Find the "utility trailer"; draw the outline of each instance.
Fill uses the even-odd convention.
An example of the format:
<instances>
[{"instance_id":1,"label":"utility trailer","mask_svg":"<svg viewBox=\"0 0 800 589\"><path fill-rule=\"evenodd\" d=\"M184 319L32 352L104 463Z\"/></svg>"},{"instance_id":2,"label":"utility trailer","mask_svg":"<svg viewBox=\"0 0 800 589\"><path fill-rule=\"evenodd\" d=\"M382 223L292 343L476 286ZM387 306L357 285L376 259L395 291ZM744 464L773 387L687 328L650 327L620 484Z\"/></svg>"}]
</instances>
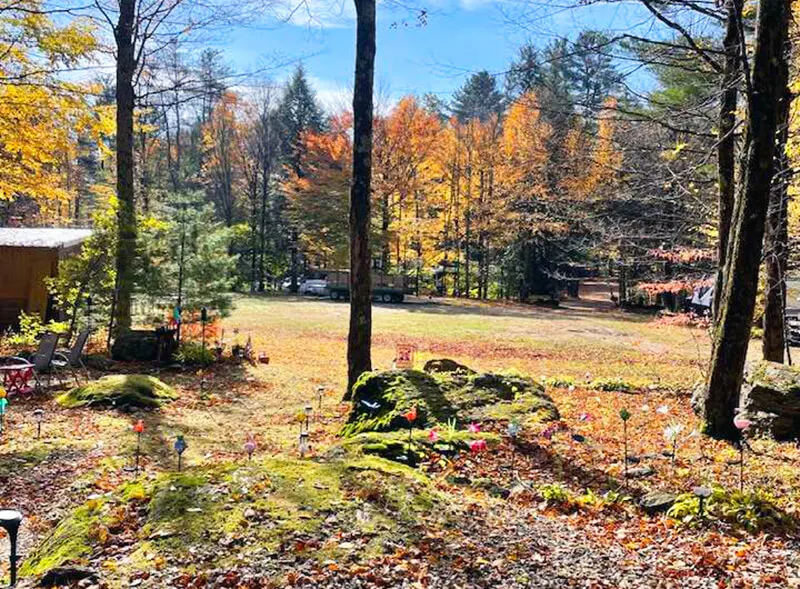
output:
<instances>
[{"instance_id":1,"label":"utility trailer","mask_svg":"<svg viewBox=\"0 0 800 589\"><path fill-rule=\"evenodd\" d=\"M377 272L372 270L372 298L385 303L398 303L403 301L405 295L413 292L409 285L409 278L404 275L390 275ZM350 270L328 270L327 275L327 289L332 300L347 300L350 296Z\"/></svg>"}]
</instances>

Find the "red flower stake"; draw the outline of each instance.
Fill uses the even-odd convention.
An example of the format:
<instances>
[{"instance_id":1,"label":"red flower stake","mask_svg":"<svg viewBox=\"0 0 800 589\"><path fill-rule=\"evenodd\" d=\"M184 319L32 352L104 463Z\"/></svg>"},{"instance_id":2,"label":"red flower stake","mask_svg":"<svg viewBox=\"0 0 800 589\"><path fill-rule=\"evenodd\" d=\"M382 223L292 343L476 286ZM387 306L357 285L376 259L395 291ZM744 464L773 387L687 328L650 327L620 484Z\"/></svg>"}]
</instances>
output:
<instances>
[{"instance_id":1,"label":"red flower stake","mask_svg":"<svg viewBox=\"0 0 800 589\"><path fill-rule=\"evenodd\" d=\"M145 429L144 422L140 419L135 423L133 427L133 431L137 434L137 444L135 462L135 473L138 475L140 461L140 457L141 437Z\"/></svg>"},{"instance_id":2,"label":"red flower stake","mask_svg":"<svg viewBox=\"0 0 800 589\"><path fill-rule=\"evenodd\" d=\"M412 432L414 420L415 422L417 418L417 407L415 406L402 415L408 421L409 425L409 445L412 441Z\"/></svg>"}]
</instances>

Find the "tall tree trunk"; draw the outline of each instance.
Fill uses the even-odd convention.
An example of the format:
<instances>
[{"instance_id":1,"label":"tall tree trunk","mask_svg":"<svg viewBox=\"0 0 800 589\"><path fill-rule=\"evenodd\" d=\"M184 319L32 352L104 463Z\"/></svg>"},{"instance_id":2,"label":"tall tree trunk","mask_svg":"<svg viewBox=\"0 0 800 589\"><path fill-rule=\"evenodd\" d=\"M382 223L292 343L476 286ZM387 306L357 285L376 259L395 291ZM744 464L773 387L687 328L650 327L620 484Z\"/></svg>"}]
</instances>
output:
<instances>
[{"instance_id":1,"label":"tall tree trunk","mask_svg":"<svg viewBox=\"0 0 800 589\"><path fill-rule=\"evenodd\" d=\"M136 66L135 60L133 32L135 20L135 0L119 0L119 16L115 34L117 47L116 82L116 180L119 205L118 212L118 241L116 255L117 289L115 311L115 327L117 331L129 329L131 325L131 307L134 277L134 267L136 236L136 222L134 180L134 117L135 97L133 83Z\"/></svg>"},{"instance_id":2,"label":"tall tree trunk","mask_svg":"<svg viewBox=\"0 0 800 589\"><path fill-rule=\"evenodd\" d=\"M361 374L371 370L371 332L372 324L371 301L371 256L369 240L373 129L373 91L376 42L376 0L354 0L357 14L356 58L353 103L353 162L350 198L350 286L351 297L348 343L348 384L345 401L351 397L353 385Z\"/></svg>"},{"instance_id":3,"label":"tall tree trunk","mask_svg":"<svg viewBox=\"0 0 800 589\"><path fill-rule=\"evenodd\" d=\"M762 353L765 360L783 363L786 346L785 314L786 300L786 274L788 259L788 191L790 168L785 151L789 128L791 96L787 89L781 104L780 123L775 161L776 169L773 179L766 225L765 245L766 287L766 302L763 320L764 334L762 341Z\"/></svg>"},{"instance_id":4,"label":"tall tree trunk","mask_svg":"<svg viewBox=\"0 0 800 589\"><path fill-rule=\"evenodd\" d=\"M775 142L787 81L785 61L790 0L762 0L759 5L756 43L753 60L752 87L748 89L748 136L743 187L734 217L724 278L724 285L714 337L711 361L706 388L698 407L706 424L706 433L717 438L736 440L740 434L732 423L738 403L752 324L770 190L774 171Z\"/></svg>"},{"instance_id":5,"label":"tall tree trunk","mask_svg":"<svg viewBox=\"0 0 800 589\"><path fill-rule=\"evenodd\" d=\"M268 214L269 180L271 173L271 166L266 157L262 161L261 207L260 214L260 235L258 285L258 292L264 292L265 288L265 275L266 271L265 266L266 232Z\"/></svg>"},{"instance_id":6,"label":"tall tree trunk","mask_svg":"<svg viewBox=\"0 0 800 589\"><path fill-rule=\"evenodd\" d=\"M735 130L738 93L738 83L740 56L739 24L742 11L742 0L727 0L727 10L726 31L724 39L725 60L721 85L722 89L719 117L719 139L717 147L719 207L718 245L717 249L718 267L713 302L714 317L718 317L719 302L724 288L724 274L730 230L735 200Z\"/></svg>"}]
</instances>

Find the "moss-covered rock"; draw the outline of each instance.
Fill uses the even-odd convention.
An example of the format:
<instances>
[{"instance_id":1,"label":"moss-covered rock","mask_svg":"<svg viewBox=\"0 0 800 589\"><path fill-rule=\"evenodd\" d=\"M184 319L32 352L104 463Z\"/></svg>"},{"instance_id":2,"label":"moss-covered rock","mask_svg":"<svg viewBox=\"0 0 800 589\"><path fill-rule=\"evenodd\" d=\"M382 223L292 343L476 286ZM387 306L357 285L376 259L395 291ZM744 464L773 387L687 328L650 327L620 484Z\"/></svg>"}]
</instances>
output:
<instances>
[{"instance_id":1,"label":"moss-covered rock","mask_svg":"<svg viewBox=\"0 0 800 589\"><path fill-rule=\"evenodd\" d=\"M507 419L527 413L540 420L559 419L559 413L551 398L546 395L542 385L527 377L492 373L481 374L459 371L434 374L413 370L394 370L383 372L364 373L353 387L353 408L341 434L347 436L370 431L397 431L409 427L404 414L413 407L417 408L416 427L421 428L454 420L461 423L476 419Z\"/></svg>"},{"instance_id":2,"label":"moss-covered rock","mask_svg":"<svg viewBox=\"0 0 800 589\"><path fill-rule=\"evenodd\" d=\"M429 438L429 430L413 430L410 440L407 432L368 432L345 438L341 445L331 449L331 455L343 454L349 458L357 458L365 456L376 456L411 466L415 466L421 462L428 460L435 454L446 457L470 450L470 442L481 439L491 446L499 442L499 437L491 433L472 434L465 430L451 430L445 428L433 439Z\"/></svg>"},{"instance_id":3,"label":"moss-covered rock","mask_svg":"<svg viewBox=\"0 0 800 589\"><path fill-rule=\"evenodd\" d=\"M303 558L320 561L349 555L353 549L337 540L343 537L358 539L358 558L369 559L395 549L393 543L413 540L419 516L448 518L445 497L422 472L375 456L355 455L344 460L320 461L270 459L260 463L218 465L181 473L164 473L152 479L138 479L76 509L26 558L21 574L25 577L37 577L56 567L91 565L108 587L127 586L127 579L168 563L180 567L189 563L198 573L206 567L215 569L280 556L288 551L303 552Z\"/></svg>"},{"instance_id":4,"label":"moss-covered rock","mask_svg":"<svg viewBox=\"0 0 800 589\"><path fill-rule=\"evenodd\" d=\"M178 396L175 390L158 379L148 375L109 375L82 386L76 387L61 395L57 399L58 403L65 407L98 406L148 408L157 408L168 402L175 400Z\"/></svg>"},{"instance_id":5,"label":"moss-covered rock","mask_svg":"<svg viewBox=\"0 0 800 589\"><path fill-rule=\"evenodd\" d=\"M779 440L800 439L800 367L762 361L749 366L746 372L740 398L740 415L754 422L753 430L766 433Z\"/></svg>"}]
</instances>

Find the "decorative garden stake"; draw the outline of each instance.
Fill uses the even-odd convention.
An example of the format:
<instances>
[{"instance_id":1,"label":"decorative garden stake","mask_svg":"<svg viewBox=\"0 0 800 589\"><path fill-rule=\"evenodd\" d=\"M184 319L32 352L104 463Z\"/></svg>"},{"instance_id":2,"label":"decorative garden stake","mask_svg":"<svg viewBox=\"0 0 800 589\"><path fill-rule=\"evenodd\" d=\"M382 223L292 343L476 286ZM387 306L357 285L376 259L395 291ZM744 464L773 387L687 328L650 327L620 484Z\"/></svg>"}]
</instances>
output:
<instances>
[{"instance_id":1,"label":"decorative garden stake","mask_svg":"<svg viewBox=\"0 0 800 589\"><path fill-rule=\"evenodd\" d=\"M413 424L417 417L417 408L418 407L414 406L406 412L403 416L408 421L409 427L409 444L413 443L412 442L412 434Z\"/></svg>"},{"instance_id":2,"label":"decorative garden stake","mask_svg":"<svg viewBox=\"0 0 800 589\"><path fill-rule=\"evenodd\" d=\"M138 474L140 463L141 437L143 432L145 428L143 420L139 420L133 425L133 430L137 435L137 443L135 459L135 472L138 476Z\"/></svg>"},{"instance_id":3,"label":"decorative garden stake","mask_svg":"<svg viewBox=\"0 0 800 589\"><path fill-rule=\"evenodd\" d=\"M305 427L307 432L309 431L310 419L311 415L313 411L313 406L309 403L307 404L306 404L304 408L305 418Z\"/></svg>"},{"instance_id":4,"label":"decorative garden stake","mask_svg":"<svg viewBox=\"0 0 800 589\"><path fill-rule=\"evenodd\" d=\"M176 438L174 445L175 450L178 455L178 471L181 472L182 470L182 456L187 448L187 444L184 438L184 436L179 434Z\"/></svg>"},{"instance_id":5,"label":"decorative garden stake","mask_svg":"<svg viewBox=\"0 0 800 589\"><path fill-rule=\"evenodd\" d=\"M673 466L676 459L677 445L680 434L684 428L682 424L674 424L666 427L664 430L664 434L665 440L672 446L671 459Z\"/></svg>"},{"instance_id":6,"label":"decorative garden stake","mask_svg":"<svg viewBox=\"0 0 800 589\"><path fill-rule=\"evenodd\" d=\"M511 469L513 470L514 464L516 445L517 438L521 430L521 426L518 421L514 420L514 421L509 422L507 432L512 441Z\"/></svg>"},{"instance_id":7,"label":"decorative garden stake","mask_svg":"<svg viewBox=\"0 0 800 589\"><path fill-rule=\"evenodd\" d=\"M92 310L93 300L91 296L86 296L86 310L87 328L91 334L92 328Z\"/></svg>"},{"instance_id":8,"label":"decorative garden stake","mask_svg":"<svg viewBox=\"0 0 800 589\"><path fill-rule=\"evenodd\" d=\"M380 403L374 402L370 402L366 400L361 400L360 402L363 406L367 408L371 416L374 416L375 412L380 408Z\"/></svg>"},{"instance_id":9,"label":"decorative garden stake","mask_svg":"<svg viewBox=\"0 0 800 589\"><path fill-rule=\"evenodd\" d=\"M699 517L703 518L704 506L704 502L707 498L711 496L712 492L710 488L703 486L698 486L693 488L693 493L698 497L699 501Z\"/></svg>"},{"instance_id":10,"label":"decorative garden stake","mask_svg":"<svg viewBox=\"0 0 800 589\"><path fill-rule=\"evenodd\" d=\"M754 423L746 418L735 417L733 422L735 427L740 431L740 438L738 442L740 454L740 492L743 492L744 486L743 487L744 455L744 450L745 446L744 441L744 432Z\"/></svg>"},{"instance_id":11,"label":"decorative garden stake","mask_svg":"<svg viewBox=\"0 0 800 589\"><path fill-rule=\"evenodd\" d=\"M620 417L623 422L623 430L624 452L624 476L625 484L627 487L628 481L628 454L627 431L627 421L631 418L631 414L626 408L620 409Z\"/></svg>"},{"instance_id":12,"label":"decorative garden stake","mask_svg":"<svg viewBox=\"0 0 800 589\"><path fill-rule=\"evenodd\" d=\"M306 421L306 417L305 412L301 410L295 415L295 419L299 424L300 428L299 431L301 434L304 430L304 425Z\"/></svg>"},{"instance_id":13,"label":"decorative garden stake","mask_svg":"<svg viewBox=\"0 0 800 589\"><path fill-rule=\"evenodd\" d=\"M10 587L15 587L17 578L17 552L16 554L18 530L23 517L20 512L13 510L0 510L0 527L6 530L9 538L10 546Z\"/></svg>"},{"instance_id":14,"label":"decorative garden stake","mask_svg":"<svg viewBox=\"0 0 800 589\"><path fill-rule=\"evenodd\" d=\"M208 319L208 315L207 308L203 307L201 310L201 320L202 338L203 358L205 358L206 342L206 324Z\"/></svg>"},{"instance_id":15,"label":"decorative garden stake","mask_svg":"<svg viewBox=\"0 0 800 589\"><path fill-rule=\"evenodd\" d=\"M5 418L7 411L8 404L8 400L6 397L5 391L3 389L3 394L0 398L0 433L3 433L5 430Z\"/></svg>"},{"instance_id":16,"label":"decorative garden stake","mask_svg":"<svg viewBox=\"0 0 800 589\"><path fill-rule=\"evenodd\" d=\"M300 433L299 439L299 443L298 447L301 459L309 452L309 433L306 431Z\"/></svg>"},{"instance_id":17,"label":"decorative garden stake","mask_svg":"<svg viewBox=\"0 0 800 589\"><path fill-rule=\"evenodd\" d=\"M248 456L248 462L251 461L253 454L257 447L256 443L252 434L248 434L247 438L244 444L244 449Z\"/></svg>"},{"instance_id":18,"label":"decorative garden stake","mask_svg":"<svg viewBox=\"0 0 800 589\"><path fill-rule=\"evenodd\" d=\"M487 442L483 439L478 440L474 440L469 442L469 446L472 453L477 454L484 450L487 448Z\"/></svg>"},{"instance_id":19,"label":"decorative garden stake","mask_svg":"<svg viewBox=\"0 0 800 589\"><path fill-rule=\"evenodd\" d=\"M37 424L37 439L41 439L41 432L44 415L44 411L40 408L36 408L33 413Z\"/></svg>"}]
</instances>

